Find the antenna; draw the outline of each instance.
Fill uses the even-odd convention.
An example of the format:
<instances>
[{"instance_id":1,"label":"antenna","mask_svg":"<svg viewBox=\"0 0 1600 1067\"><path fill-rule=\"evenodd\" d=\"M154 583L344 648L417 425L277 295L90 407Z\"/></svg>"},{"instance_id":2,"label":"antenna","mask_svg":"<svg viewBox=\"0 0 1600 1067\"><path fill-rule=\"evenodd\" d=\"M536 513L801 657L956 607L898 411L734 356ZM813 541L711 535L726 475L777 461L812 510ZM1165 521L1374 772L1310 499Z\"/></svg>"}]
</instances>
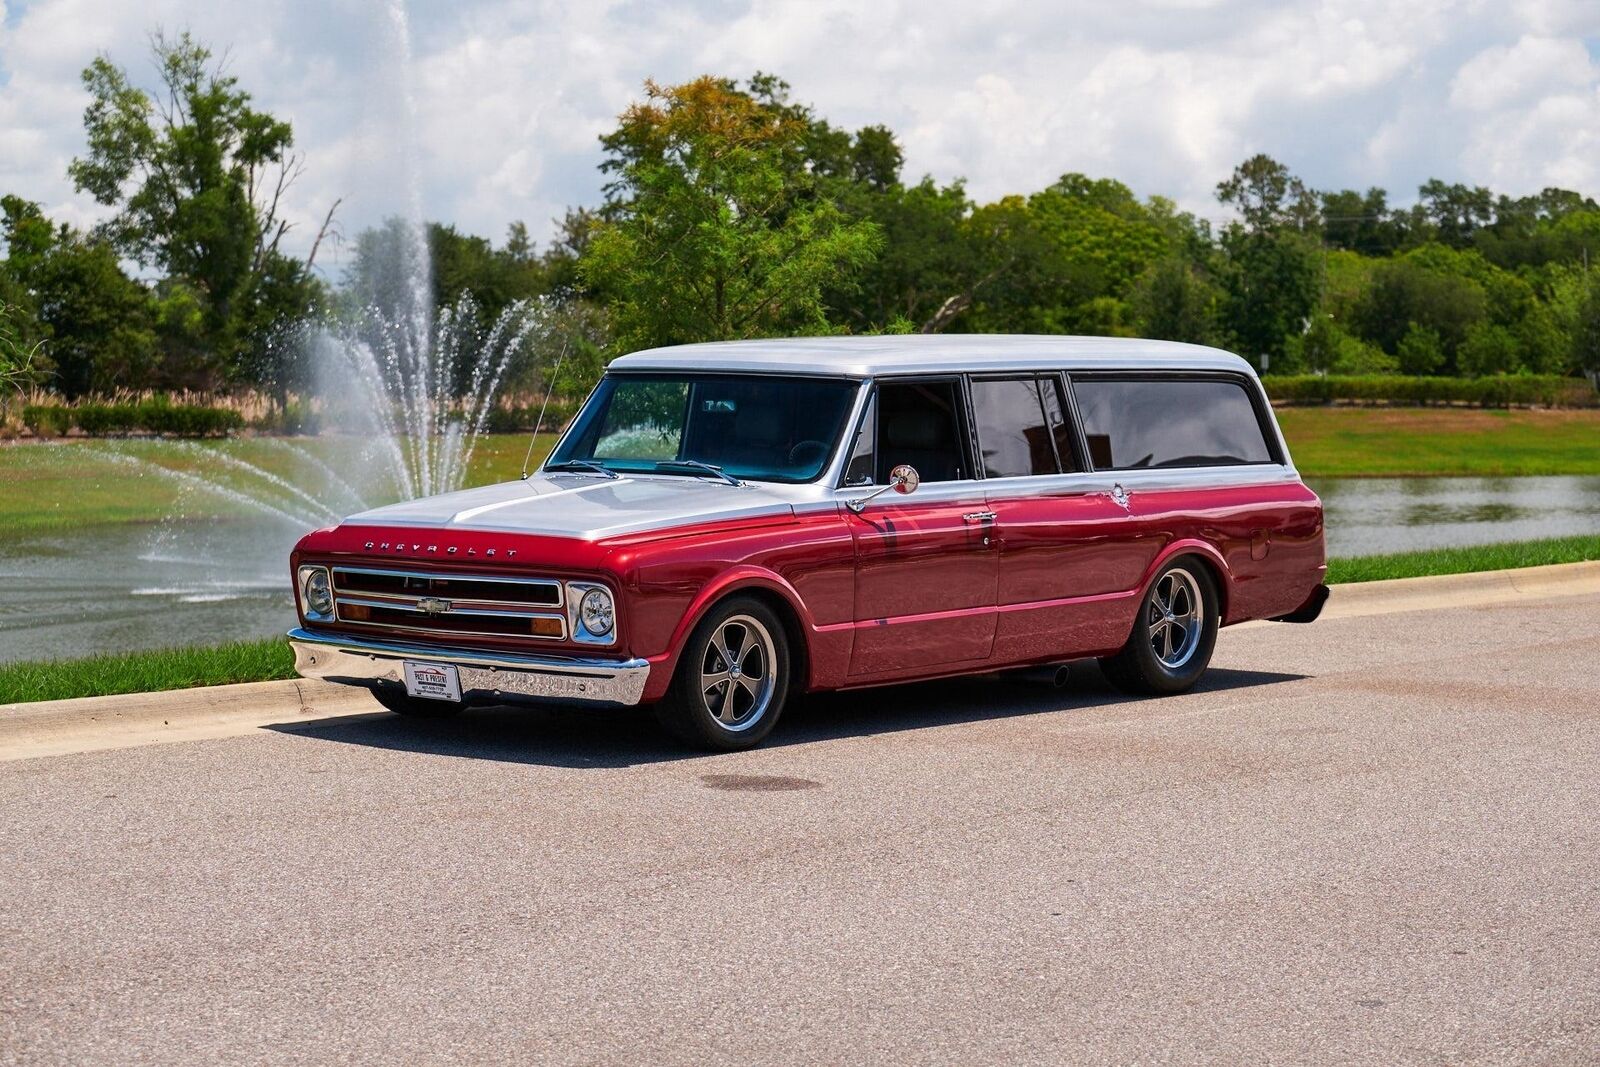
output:
<instances>
[{"instance_id":1,"label":"antenna","mask_svg":"<svg viewBox=\"0 0 1600 1067\"><path fill-rule=\"evenodd\" d=\"M551 376L546 385L546 391L527 450L521 472L521 480L527 480L532 451L535 445L550 398L568 347L569 341L564 340Z\"/></svg>"}]
</instances>

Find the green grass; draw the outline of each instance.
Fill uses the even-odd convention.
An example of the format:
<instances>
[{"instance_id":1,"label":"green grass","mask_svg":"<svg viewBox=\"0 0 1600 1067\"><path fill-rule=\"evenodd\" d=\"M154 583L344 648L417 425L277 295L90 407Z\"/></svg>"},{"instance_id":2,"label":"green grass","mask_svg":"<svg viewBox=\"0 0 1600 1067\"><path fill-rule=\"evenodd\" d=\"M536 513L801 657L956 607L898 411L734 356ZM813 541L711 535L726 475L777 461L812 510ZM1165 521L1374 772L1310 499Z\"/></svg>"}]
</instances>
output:
<instances>
[{"instance_id":1,"label":"green grass","mask_svg":"<svg viewBox=\"0 0 1600 1067\"><path fill-rule=\"evenodd\" d=\"M1478 546L1434 549L1383 555L1330 560L1327 575L1329 584L1346 584L1388 579L1468 573L1587 561L1600 559L1600 534Z\"/></svg>"},{"instance_id":2,"label":"green grass","mask_svg":"<svg viewBox=\"0 0 1600 1067\"><path fill-rule=\"evenodd\" d=\"M0 704L167 690L294 677L292 652L282 638L223 645L104 655L78 659L0 665ZM1600 559L1600 537L1595 535L1330 560L1328 574L1330 584L1347 584L1387 579L1478 572Z\"/></svg>"},{"instance_id":3,"label":"green grass","mask_svg":"<svg viewBox=\"0 0 1600 1067\"><path fill-rule=\"evenodd\" d=\"M1477 476L1600 475L1600 410L1492 410L1437 408L1290 407L1275 412L1298 470L1304 475L1330 477L1473 475Z\"/></svg>"},{"instance_id":4,"label":"green grass","mask_svg":"<svg viewBox=\"0 0 1600 1067\"><path fill-rule=\"evenodd\" d=\"M244 517L253 513L249 507L183 480L184 476L197 474L295 511L303 509L284 488L235 465L243 462L313 493L320 479L306 473L309 461L298 451L338 467L338 439L242 437L228 440L196 442L156 439L88 440L0 445L0 535L38 533L96 524L155 523L175 514L195 518ZM465 481L468 486L516 479L530 438L525 434L487 435L479 440ZM532 458L537 464L553 446L554 435L542 433ZM329 506L338 510L343 501L330 499Z\"/></svg>"},{"instance_id":5,"label":"green grass","mask_svg":"<svg viewBox=\"0 0 1600 1067\"><path fill-rule=\"evenodd\" d=\"M292 652L284 638L274 638L221 645L94 656L80 659L0 664L0 704L143 692L149 692L289 678L294 677Z\"/></svg>"}]
</instances>

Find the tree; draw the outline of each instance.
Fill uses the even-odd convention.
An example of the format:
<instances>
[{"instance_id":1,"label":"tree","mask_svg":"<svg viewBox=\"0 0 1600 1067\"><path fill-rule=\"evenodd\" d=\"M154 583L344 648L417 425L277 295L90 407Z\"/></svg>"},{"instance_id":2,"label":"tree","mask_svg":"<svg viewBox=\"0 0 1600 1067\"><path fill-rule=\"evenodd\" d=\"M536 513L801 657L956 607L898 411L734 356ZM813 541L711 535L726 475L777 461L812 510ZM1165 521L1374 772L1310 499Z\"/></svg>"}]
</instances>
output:
<instances>
[{"instance_id":1,"label":"tree","mask_svg":"<svg viewBox=\"0 0 1600 1067\"><path fill-rule=\"evenodd\" d=\"M1419 206L1425 218L1431 225L1439 241L1452 247L1463 248L1470 245L1474 232L1494 222L1494 197L1489 189L1430 179L1419 188Z\"/></svg>"},{"instance_id":2,"label":"tree","mask_svg":"<svg viewBox=\"0 0 1600 1067\"><path fill-rule=\"evenodd\" d=\"M40 371L37 363L44 342L27 340L24 333L25 316L17 306L0 301L0 398L6 391L23 389L37 382Z\"/></svg>"},{"instance_id":3,"label":"tree","mask_svg":"<svg viewBox=\"0 0 1600 1067\"><path fill-rule=\"evenodd\" d=\"M1300 179L1289 172L1288 168L1265 154L1257 154L1237 166L1229 178L1217 185L1218 200L1239 210L1245 229L1252 233L1265 233L1289 228L1304 233L1316 232L1320 226L1320 212L1316 196Z\"/></svg>"},{"instance_id":4,"label":"tree","mask_svg":"<svg viewBox=\"0 0 1600 1067\"><path fill-rule=\"evenodd\" d=\"M1393 255L1407 239L1404 215L1389 211L1386 191L1373 186L1363 194L1353 190L1320 193L1323 242L1331 249L1343 249L1374 257Z\"/></svg>"},{"instance_id":5,"label":"tree","mask_svg":"<svg viewBox=\"0 0 1600 1067\"><path fill-rule=\"evenodd\" d=\"M84 114L89 153L72 161L68 171L77 188L118 211L103 229L118 251L193 291L203 311L202 328L214 365L206 369L213 385L238 372L235 363L261 353L277 326L276 314L319 298L320 288L310 274L311 263L293 261L279 250L291 225L281 213L283 196L300 172L290 125L252 107L250 97L203 46L184 33L174 40L157 34L151 45L161 84L154 95L135 86L126 72L101 55L82 73L91 101Z\"/></svg>"},{"instance_id":6,"label":"tree","mask_svg":"<svg viewBox=\"0 0 1600 1067\"><path fill-rule=\"evenodd\" d=\"M1433 374L1443 366L1446 357L1442 342L1437 331L1420 323L1412 322L1398 344L1396 353L1400 369L1404 374L1419 375Z\"/></svg>"},{"instance_id":7,"label":"tree","mask_svg":"<svg viewBox=\"0 0 1600 1067\"><path fill-rule=\"evenodd\" d=\"M1464 374L1475 376L1512 373L1522 366L1517 338L1511 329L1495 323L1481 321L1470 328L1457 354L1458 365Z\"/></svg>"},{"instance_id":8,"label":"tree","mask_svg":"<svg viewBox=\"0 0 1600 1067\"><path fill-rule=\"evenodd\" d=\"M1358 334L1389 352L1398 354L1401 341L1414 325L1429 329L1438 337L1446 358L1444 366L1451 366L1457 349L1471 328L1489 315L1489 297L1484 285L1466 272L1459 255L1436 256L1425 247L1380 264L1373 269L1370 285L1358 300L1354 316Z\"/></svg>"},{"instance_id":9,"label":"tree","mask_svg":"<svg viewBox=\"0 0 1600 1067\"><path fill-rule=\"evenodd\" d=\"M1303 332L1319 301L1322 273L1322 254L1316 242L1294 231L1253 231L1234 223L1224 231L1222 242L1225 258L1221 281L1225 296L1222 307L1223 326L1240 353L1263 369L1270 369L1272 361L1284 355L1285 339Z\"/></svg>"},{"instance_id":10,"label":"tree","mask_svg":"<svg viewBox=\"0 0 1600 1067\"><path fill-rule=\"evenodd\" d=\"M609 293L624 348L698 341L735 339L789 332L830 332L823 296L824 287L856 276L877 252L882 239L872 222L848 220L833 201L819 193L819 178L803 162L810 127L784 98L782 82L757 76L743 91L730 80L704 77L672 88L646 82L646 100L623 113L617 129L601 139L607 156L601 168L612 176L602 217L581 264L584 279Z\"/></svg>"},{"instance_id":11,"label":"tree","mask_svg":"<svg viewBox=\"0 0 1600 1067\"><path fill-rule=\"evenodd\" d=\"M38 205L14 196L0 197L0 231L8 251L3 270L26 299L34 324L30 349L47 340L48 359L35 360L35 370L50 373L54 385L69 396L131 384L159 384L162 378L156 345L154 308L150 292L123 272L116 253L107 242L49 222Z\"/></svg>"},{"instance_id":12,"label":"tree","mask_svg":"<svg viewBox=\"0 0 1600 1067\"><path fill-rule=\"evenodd\" d=\"M1185 257L1174 255L1161 260L1147 272L1136 287L1132 299L1139 335L1151 338L1209 345L1217 342L1217 318L1221 295L1216 285L1203 275L1197 267Z\"/></svg>"}]
</instances>

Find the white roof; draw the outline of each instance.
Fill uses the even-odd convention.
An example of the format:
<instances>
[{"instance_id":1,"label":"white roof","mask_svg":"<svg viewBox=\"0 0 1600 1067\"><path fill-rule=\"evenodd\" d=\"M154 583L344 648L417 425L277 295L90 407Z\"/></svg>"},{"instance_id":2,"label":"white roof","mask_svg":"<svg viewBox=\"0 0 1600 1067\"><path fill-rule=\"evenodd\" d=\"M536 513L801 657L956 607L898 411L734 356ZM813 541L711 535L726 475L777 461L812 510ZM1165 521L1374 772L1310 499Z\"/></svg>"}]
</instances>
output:
<instances>
[{"instance_id":1,"label":"white roof","mask_svg":"<svg viewBox=\"0 0 1600 1067\"><path fill-rule=\"evenodd\" d=\"M1254 373L1247 361L1221 349L1175 342L1125 338L1042 335L941 334L808 337L690 344L652 349L619 357L609 365L615 371L684 370L863 377L888 374L1026 369L1194 369Z\"/></svg>"}]
</instances>

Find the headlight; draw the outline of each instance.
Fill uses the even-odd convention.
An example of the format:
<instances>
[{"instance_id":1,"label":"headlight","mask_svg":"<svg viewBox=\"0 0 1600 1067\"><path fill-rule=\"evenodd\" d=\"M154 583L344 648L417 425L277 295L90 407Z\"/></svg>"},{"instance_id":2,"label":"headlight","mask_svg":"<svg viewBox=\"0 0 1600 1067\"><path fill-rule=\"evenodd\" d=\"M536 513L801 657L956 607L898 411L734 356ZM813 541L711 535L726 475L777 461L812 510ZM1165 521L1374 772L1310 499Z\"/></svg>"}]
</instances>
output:
<instances>
[{"instance_id":1,"label":"headlight","mask_svg":"<svg viewBox=\"0 0 1600 1067\"><path fill-rule=\"evenodd\" d=\"M614 624L614 606L611 596L605 589L591 588L583 596L580 602L580 617L585 630L598 637L606 636L612 631Z\"/></svg>"},{"instance_id":2,"label":"headlight","mask_svg":"<svg viewBox=\"0 0 1600 1067\"><path fill-rule=\"evenodd\" d=\"M333 610L333 598L327 569L322 567L301 567L299 574L303 609L308 617L332 618Z\"/></svg>"}]
</instances>

